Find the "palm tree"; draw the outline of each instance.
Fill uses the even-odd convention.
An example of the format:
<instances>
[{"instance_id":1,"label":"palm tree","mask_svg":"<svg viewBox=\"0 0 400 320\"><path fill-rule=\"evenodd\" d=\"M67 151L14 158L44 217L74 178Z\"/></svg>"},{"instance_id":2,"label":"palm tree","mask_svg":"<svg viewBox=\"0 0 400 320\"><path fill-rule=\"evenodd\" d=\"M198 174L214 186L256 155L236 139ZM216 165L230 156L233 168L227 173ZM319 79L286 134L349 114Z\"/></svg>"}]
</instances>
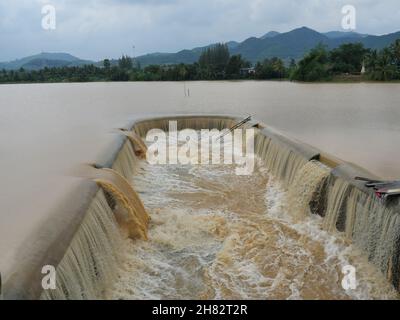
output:
<instances>
[{"instance_id":1,"label":"palm tree","mask_svg":"<svg viewBox=\"0 0 400 320\"><path fill-rule=\"evenodd\" d=\"M379 53L376 70L378 79L376 80L380 80L385 81L393 79L396 72L395 66L393 64L392 54L390 49L386 48Z\"/></svg>"},{"instance_id":2,"label":"palm tree","mask_svg":"<svg viewBox=\"0 0 400 320\"><path fill-rule=\"evenodd\" d=\"M390 48L386 48L379 52L375 51L377 50L372 50L366 57L365 65L367 73L372 80L385 81L390 80L394 78L396 74L396 66L394 65L393 52Z\"/></svg>"},{"instance_id":3,"label":"palm tree","mask_svg":"<svg viewBox=\"0 0 400 320\"><path fill-rule=\"evenodd\" d=\"M393 56L395 59L400 61L400 39L398 39L390 46L390 50L392 51Z\"/></svg>"},{"instance_id":4,"label":"palm tree","mask_svg":"<svg viewBox=\"0 0 400 320\"><path fill-rule=\"evenodd\" d=\"M394 64L396 67L396 77L399 78L400 78L400 39L398 39L390 46L390 50L392 54Z\"/></svg>"}]
</instances>

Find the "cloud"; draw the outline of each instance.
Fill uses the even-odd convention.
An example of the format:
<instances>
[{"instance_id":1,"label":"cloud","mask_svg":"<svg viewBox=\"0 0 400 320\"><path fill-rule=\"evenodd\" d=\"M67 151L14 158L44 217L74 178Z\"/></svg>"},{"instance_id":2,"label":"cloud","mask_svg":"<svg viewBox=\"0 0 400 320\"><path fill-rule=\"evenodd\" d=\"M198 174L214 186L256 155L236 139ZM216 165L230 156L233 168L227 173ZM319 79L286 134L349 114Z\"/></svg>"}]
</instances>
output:
<instances>
[{"instance_id":1,"label":"cloud","mask_svg":"<svg viewBox=\"0 0 400 320\"><path fill-rule=\"evenodd\" d=\"M400 6L397 0L334 0L279 0L115 0L1 0L0 5L0 42L2 46L0 53L0 61L8 60L43 51L65 51L87 59L101 59L105 57L117 57L123 54L133 54L131 46L136 45L135 54L140 54L157 51L172 51L199 46L218 41L243 40L251 36L259 36L271 30L284 32L300 26L308 26L319 31L339 30L342 17L341 10L342 6L350 3L357 8L357 31L378 34L387 33L400 30ZM45 4L53 4L57 11L57 28L54 32L41 29L41 7Z\"/></svg>"}]
</instances>

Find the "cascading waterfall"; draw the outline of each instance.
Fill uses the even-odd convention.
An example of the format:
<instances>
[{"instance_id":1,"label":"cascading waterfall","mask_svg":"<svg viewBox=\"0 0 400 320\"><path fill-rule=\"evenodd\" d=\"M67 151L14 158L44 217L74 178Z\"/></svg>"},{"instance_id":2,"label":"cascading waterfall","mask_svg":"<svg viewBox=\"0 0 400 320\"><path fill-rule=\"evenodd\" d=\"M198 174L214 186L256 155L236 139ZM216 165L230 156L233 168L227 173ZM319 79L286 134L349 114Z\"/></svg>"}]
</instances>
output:
<instances>
[{"instance_id":1,"label":"cascading waterfall","mask_svg":"<svg viewBox=\"0 0 400 320\"><path fill-rule=\"evenodd\" d=\"M137 134L141 137L145 137L149 130L156 129L160 129L165 132L169 132L169 121L177 121L178 128L176 129L180 130L188 128L196 130L207 129L216 129L220 130L230 128L238 122L233 119L222 117L204 117L200 116L194 117L177 117L149 120L145 121L135 124L134 131Z\"/></svg>"},{"instance_id":2,"label":"cascading waterfall","mask_svg":"<svg viewBox=\"0 0 400 320\"><path fill-rule=\"evenodd\" d=\"M133 166L132 164L137 160L137 156L135 154L133 147L131 143L125 143L122 148L119 154L112 167L114 170L124 177L131 177L133 173Z\"/></svg>"},{"instance_id":3,"label":"cascading waterfall","mask_svg":"<svg viewBox=\"0 0 400 320\"><path fill-rule=\"evenodd\" d=\"M272 174L282 180L282 181L287 188L293 181L299 169L305 165L309 161L303 157L284 145L276 142L262 135L257 135L256 139L255 151L264 161L266 166Z\"/></svg>"},{"instance_id":4,"label":"cascading waterfall","mask_svg":"<svg viewBox=\"0 0 400 320\"><path fill-rule=\"evenodd\" d=\"M147 231L150 218L146 211L142 202L136 192L122 174L130 174L132 169L132 162L135 156L131 143L125 143L114 164L114 169L98 169L91 166L86 168L84 176L96 182L101 188L93 200L81 225L74 237L69 248L57 268L57 290L47 290L43 292L41 299L102 299L104 291L111 286L114 280L114 272L119 259L118 253L123 243L124 231L129 238L134 239L139 238L147 240Z\"/></svg>"},{"instance_id":5,"label":"cascading waterfall","mask_svg":"<svg viewBox=\"0 0 400 320\"><path fill-rule=\"evenodd\" d=\"M400 267L399 260L400 219L398 212L394 210L394 207L383 205L376 197L365 193L353 187L347 203L346 218L348 221L346 224L346 235L351 235L354 243L366 252L370 261L376 265L391 281L395 287L399 290L399 275Z\"/></svg>"},{"instance_id":6,"label":"cascading waterfall","mask_svg":"<svg viewBox=\"0 0 400 320\"><path fill-rule=\"evenodd\" d=\"M335 178L328 191L327 209L323 223L324 229L330 232L343 232L346 238L350 240L367 254L369 261L381 270L397 289L399 289L399 280L398 276L400 267L398 259L399 253L400 225L400 217L394 206L386 205L381 202L376 196L360 190L341 178Z\"/></svg>"},{"instance_id":7,"label":"cascading waterfall","mask_svg":"<svg viewBox=\"0 0 400 320\"><path fill-rule=\"evenodd\" d=\"M290 209L295 218L300 219L311 214L311 210L310 205L312 201L320 202L323 195L321 193L322 186L324 182L328 177L331 169L316 161L310 161L301 168L296 175L293 182L288 191L288 200Z\"/></svg>"},{"instance_id":8,"label":"cascading waterfall","mask_svg":"<svg viewBox=\"0 0 400 320\"><path fill-rule=\"evenodd\" d=\"M367 193L350 184L347 180L332 176L327 167L316 161L310 161L290 148L270 138L257 136L256 152L263 160L267 168L272 174L280 179L283 184L289 191L289 200L292 211L298 218L311 212L323 217L322 228L331 233L341 232L350 241L365 252L370 262L380 269L385 276L389 279L396 289L400 291L400 218L398 210L398 206L383 204L375 195ZM312 202L319 203L317 210L312 210Z\"/></svg>"},{"instance_id":9,"label":"cascading waterfall","mask_svg":"<svg viewBox=\"0 0 400 320\"><path fill-rule=\"evenodd\" d=\"M119 259L119 249L123 242L119 229L112 210L107 202L104 192L100 189L91 204L86 215L69 248L56 269L57 275L56 290L45 290L40 298L45 299L71 299L75 300L86 299L101 299L106 288L112 284L114 280L114 271Z\"/></svg>"},{"instance_id":10,"label":"cascading waterfall","mask_svg":"<svg viewBox=\"0 0 400 320\"><path fill-rule=\"evenodd\" d=\"M129 237L133 239L138 238L147 239L147 231L150 218L146 211L142 202L137 194L126 179L115 170L106 168L102 169L97 169L93 168L90 174L92 179L97 183L105 190L112 195L119 205L120 205L118 209L125 209L117 211L117 220L128 233Z\"/></svg>"},{"instance_id":11,"label":"cascading waterfall","mask_svg":"<svg viewBox=\"0 0 400 320\"><path fill-rule=\"evenodd\" d=\"M338 227L339 222L343 221L345 214L343 213L344 207L345 202L348 196L349 187L349 183L346 181L341 179L337 179L334 183L330 188L328 192L328 196L327 207L323 224L323 227L326 231L333 232L336 230L343 231L339 225Z\"/></svg>"},{"instance_id":12,"label":"cascading waterfall","mask_svg":"<svg viewBox=\"0 0 400 320\"><path fill-rule=\"evenodd\" d=\"M134 131L129 131L122 129L121 130L121 131L131 142L134 149L135 155L142 159L146 159L147 148L146 144L143 141L139 135Z\"/></svg>"}]
</instances>

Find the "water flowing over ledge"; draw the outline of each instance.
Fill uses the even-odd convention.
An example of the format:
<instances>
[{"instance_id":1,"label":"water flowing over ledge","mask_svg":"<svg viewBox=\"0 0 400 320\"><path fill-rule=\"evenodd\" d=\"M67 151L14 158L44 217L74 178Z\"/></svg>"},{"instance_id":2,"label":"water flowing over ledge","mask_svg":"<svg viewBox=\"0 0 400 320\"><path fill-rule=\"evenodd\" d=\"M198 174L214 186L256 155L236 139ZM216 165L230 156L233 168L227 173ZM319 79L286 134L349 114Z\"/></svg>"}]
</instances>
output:
<instances>
[{"instance_id":1,"label":"water flowing over ledge","mask_svg":"<svg viewBox=\"0 0 400 320\"><path fill-rule=\"evenodd\" d=\"M342 233L350 241L360 248L372 263L380 270L396 289L400 291L400 229L399 206L397 201L384 204L377 199L375 195L352 179L358 175L366 175L364 171L351 164L343 162L323 153L317 149L285 136L274 130L256 122L252 122L246 126L257 125L255 145L255 152L275 178L279 180L288 191L292 200L289 206L300 215L317 214L323 218L322 226L328 232L333 234ZM41 299L104 299L105 290L114 280L116 266L121 258L119 253L123 243L118 215L121 208L118 204L118 199L103 181L104 190L98 189L80 225L62 258L57 264L58 283L57 290L42 292ZM184 116L180 117L168 117L139 121L134 124L133 131L139 136L145 136L148 130L156 128L168 131L168 120L178 120L178 129L190 128L196 130L212 128L221 129L231 127L238 118L221 116ZM115 171L128 180L133 174L133 165L138 159L134 145L135 139L126 139L112 166ZM137 237L142 237L148 220L142 216L142 228ZM34 293L23 298L37 298ZM130 203L127 208L137 205ZM136 198L135 203L141 200Z\"/></svg>"}]
</instances>

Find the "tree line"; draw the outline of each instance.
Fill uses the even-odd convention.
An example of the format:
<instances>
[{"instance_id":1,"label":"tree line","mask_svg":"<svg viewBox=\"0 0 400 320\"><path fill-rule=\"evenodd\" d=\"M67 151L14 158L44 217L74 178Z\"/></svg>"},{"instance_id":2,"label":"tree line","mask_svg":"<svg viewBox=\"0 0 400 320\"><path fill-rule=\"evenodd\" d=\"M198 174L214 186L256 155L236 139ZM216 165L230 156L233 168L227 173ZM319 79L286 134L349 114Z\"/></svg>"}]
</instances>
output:
<instances>
[{"instance_id":1,"label":"tree line","mask_svg":"<svg viewBox=\"0 0 400 320\"><path fill-rule=\"evenodd\" d=\"M390 45L381 50L375 50L367 49L360 43L348 44L344 44L337 48L330 51L322 45L319 45L308 53L297 65L292 71L289 79L301 81L328 81L344 75L354 75L366 80L381 81L400 80L400 38Z\"/></svg>"},{"instance_id":2,"label":"tree line","mask_svg":"<svg viewBox=\"0 0 400 320\"><path fill-rule=\"evenodd\" d=\"M22 68L18 70L0 70L0 83L59 82L125 81L175 81L208 80L263 79L287 79L299 81L328 81L342 75L354 75L366 79L379 81L400 80L400 39L382 50L365 49L361 43L349 44L344 44L330 51L322 45L315 47L298 62L294 60L286 61L276 57L257 62L254 66L240 55L231 55L227 44L217 44L206 49L202 52L197 62L192 64L150 65L142 68L136 59L126 56L122 56L117 63L112 63L109 59L105 59L101 65L89 65L70 67L56 67L30 71Z\"/></svg>"}]
</instances>

